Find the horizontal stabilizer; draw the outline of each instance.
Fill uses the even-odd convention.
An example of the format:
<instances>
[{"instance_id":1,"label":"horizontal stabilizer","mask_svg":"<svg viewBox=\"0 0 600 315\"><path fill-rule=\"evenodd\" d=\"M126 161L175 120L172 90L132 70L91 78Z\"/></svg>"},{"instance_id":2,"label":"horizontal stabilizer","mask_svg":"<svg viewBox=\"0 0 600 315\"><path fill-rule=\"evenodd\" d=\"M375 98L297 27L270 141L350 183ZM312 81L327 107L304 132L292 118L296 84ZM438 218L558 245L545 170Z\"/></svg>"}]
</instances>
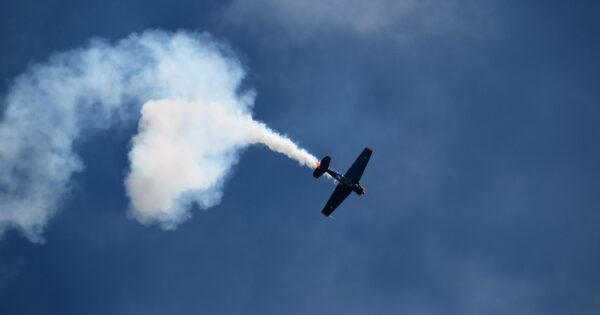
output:
<instances>
[{"instance_id":1,"label":"horizontal stabilizer","mask_svg":"<svg viewBox=\"0 0 600 315\"><path fill-rule=\"evenodd\" d=\"M319 178L321 176L328 170L330 163L331 159L329 156L325 156L321 161L317 163L317 168L313 171L313 175L315 178Z\"/></svg>"}]
</instances>

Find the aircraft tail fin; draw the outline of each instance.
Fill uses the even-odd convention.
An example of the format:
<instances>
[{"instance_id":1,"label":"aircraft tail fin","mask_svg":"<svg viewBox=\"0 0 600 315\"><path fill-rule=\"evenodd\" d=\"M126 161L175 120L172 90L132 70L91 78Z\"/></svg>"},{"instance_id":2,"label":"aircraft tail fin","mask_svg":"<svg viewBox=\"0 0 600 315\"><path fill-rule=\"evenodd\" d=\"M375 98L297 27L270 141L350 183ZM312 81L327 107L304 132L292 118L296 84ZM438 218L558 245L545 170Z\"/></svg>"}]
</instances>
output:
<instances>
[{"instance_id":1,"label":"aircraft tail fin","mask_svg":"<svg viewBox=\"0 0 600 315\"><path fill-rule=\"evenodd\" d=\"M321 161L317 163L317 166L313 172L313 176L316 178L318 178L324 174L328 169L330 164L331 159L329 156L325 156Z\"/></svg>"}]
</instances>

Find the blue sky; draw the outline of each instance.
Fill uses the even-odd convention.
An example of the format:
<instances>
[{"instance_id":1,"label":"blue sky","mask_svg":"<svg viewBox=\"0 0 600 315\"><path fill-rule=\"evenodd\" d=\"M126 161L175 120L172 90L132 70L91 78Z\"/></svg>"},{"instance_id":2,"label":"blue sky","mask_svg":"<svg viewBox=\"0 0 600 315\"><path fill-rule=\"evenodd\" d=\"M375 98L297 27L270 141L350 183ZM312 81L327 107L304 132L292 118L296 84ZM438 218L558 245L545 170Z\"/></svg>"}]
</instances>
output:
<instances>
[{"instance_id":1,"label":"blue sky","mask_svg":"<svg viewBox=\"0 0 600 315\"><path fill-rule=\"evenodd\" d=\"M227 1L6 1L0 2L0 95L6 95L18 75L55 52L79 47L95 36L114 41L148 29L204 31L229 44L248 72L243 85L257 92L253 116L286 134L317 156L332 155L335 168L346 169L364 146L373 146L374 154L362 181L369 193L362 199L352 195L329 221L318 213L333 189L330 183L314 180L306 168L261 146L247 148L226 183L222 203L207 210L194 209L191 217L172 232L145 226L127 216L128 201L122 181L129 168L127 153L137 126L110 129L76 143L75 150L87 167L72 178L73 189L43 230L45 244L34 244L12 229L0 241L0 313L5 314L418 314L597 314L600 309L600 163L600 46L596 2L480 1L311 1L239 0Z\"/></svg>"}]
</instances>

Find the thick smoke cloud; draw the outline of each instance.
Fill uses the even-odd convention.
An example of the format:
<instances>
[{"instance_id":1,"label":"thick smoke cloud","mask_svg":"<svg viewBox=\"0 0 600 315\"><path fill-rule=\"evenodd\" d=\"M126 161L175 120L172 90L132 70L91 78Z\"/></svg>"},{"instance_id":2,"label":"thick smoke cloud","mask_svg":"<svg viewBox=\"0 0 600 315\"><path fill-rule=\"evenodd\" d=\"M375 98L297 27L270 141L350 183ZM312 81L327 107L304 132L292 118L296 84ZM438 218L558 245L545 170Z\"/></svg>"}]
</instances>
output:
<instances>
[{"instance_id":1,"label":"thick smoke cloud","mask_svg":"<svg viewBox=\"0 0 600 315\"><path fill-rule=\"evenodd\" d=\"M242 148L250 144L261 143L310 167L314 166L316 158L252 118L253 92L240 90L240 84L244 77L244 70L228 48L205 34L178 32L147 31L141 34L134 34L114 44L101 40L92 40L85 47L54 55L46 63L32 66L15 80L2 100L6 108L0 123L0 235L10 228L18 229L32 241L41 242L43 228L70 190L70 179L73 174L84 170L84 164L73 149L74 142L118 124L139 124L139 132L133 139L130 154L131 170L126 179L127 192L131 199L130 214L143 223L159 222L164 228L173 228L188 217L190 205L194 202L205 209L219 202L223 181Z\"/></svg>"},{"instance_id":2,"label":"thick smoke cloud","mask_svg":"<svg viewBox=\"0 0 600 315\"><path fill-rule=\"evenodd\" d=\"M206 208L218 203L221 197L221 186L228 171L236 161L239 149L251 144L261 143L273 150L296 160L303 165L314 167L317 159L304 150L297 147L291 140L276 133L263 124L254 120L235 97L215 102L172 100L151 101L143 105L139 131L133 140L133 146L129 156L131 163L131 172L127 178L126 185L132 204L131 214L143 224L158 220L166 230L172 228L189 216L190 203L194 203Z\"/></svg>"}]
</instances>

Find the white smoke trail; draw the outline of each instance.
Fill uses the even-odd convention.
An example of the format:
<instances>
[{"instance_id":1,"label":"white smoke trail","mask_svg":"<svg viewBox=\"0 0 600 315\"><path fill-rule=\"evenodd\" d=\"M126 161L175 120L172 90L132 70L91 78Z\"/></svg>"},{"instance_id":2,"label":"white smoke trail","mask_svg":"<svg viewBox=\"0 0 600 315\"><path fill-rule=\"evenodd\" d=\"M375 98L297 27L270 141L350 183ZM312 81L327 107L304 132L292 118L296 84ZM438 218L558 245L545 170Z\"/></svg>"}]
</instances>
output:
<instances>
[{"instance_id":1,"label":"white smoke trail","mask_svg":"<svg viewBox=\"0 0 600 315\"><path fill-rule=\"evenodd\" d=\"M132 203L131 214L142 223L157 221L165 228L169 229L174 227L189 216L190 204L194 203L206 208L218 203L221 197L221 187L226 174L236 160L239 149L251 144L261 143L273 150L296 160L301 164L314 168L317 159L306 151L297 147L291 140L278 134L267 127L263 123L257 122L247 113L239 110L239 106L230 103L176 100L161 100L147 102L142 109L139 132L133 140L133 146L129 156L131 163L131 171L126 180L126 187Z\"/></svg>"},{"instance_id":2,"label":"white smoke trail","mask_svg":"<svg viewBox=\"0 0 600 315\"><path fill-rule=\"evenodd\" d=\"M93 40L84 47L52 56L47 63L32 66L17 78L2 101L6 107L0 126L0 235L8 228L18 229L32 241L43 242L41 234L46 223L56 211L64 195L68 193L72 174L83 170L83 163L73 149L73 142L117 124L135 124L139 117L139 133L134 137L129 155L131 170L126 179L126 188L131 200L130 213L142 223L158 222L165 228L173 228L188 217L191 203L207 208L219 202L224 178L237 159L240 150L250 144L263 143L272 150L282 153L312 168L317 159L291 141L252 119L253 92L239 90L244 74L243 68L226 47L204 34L147 31L141 34L134 34L112 45L103 40Z\"/></svg>"}]
</instances>

